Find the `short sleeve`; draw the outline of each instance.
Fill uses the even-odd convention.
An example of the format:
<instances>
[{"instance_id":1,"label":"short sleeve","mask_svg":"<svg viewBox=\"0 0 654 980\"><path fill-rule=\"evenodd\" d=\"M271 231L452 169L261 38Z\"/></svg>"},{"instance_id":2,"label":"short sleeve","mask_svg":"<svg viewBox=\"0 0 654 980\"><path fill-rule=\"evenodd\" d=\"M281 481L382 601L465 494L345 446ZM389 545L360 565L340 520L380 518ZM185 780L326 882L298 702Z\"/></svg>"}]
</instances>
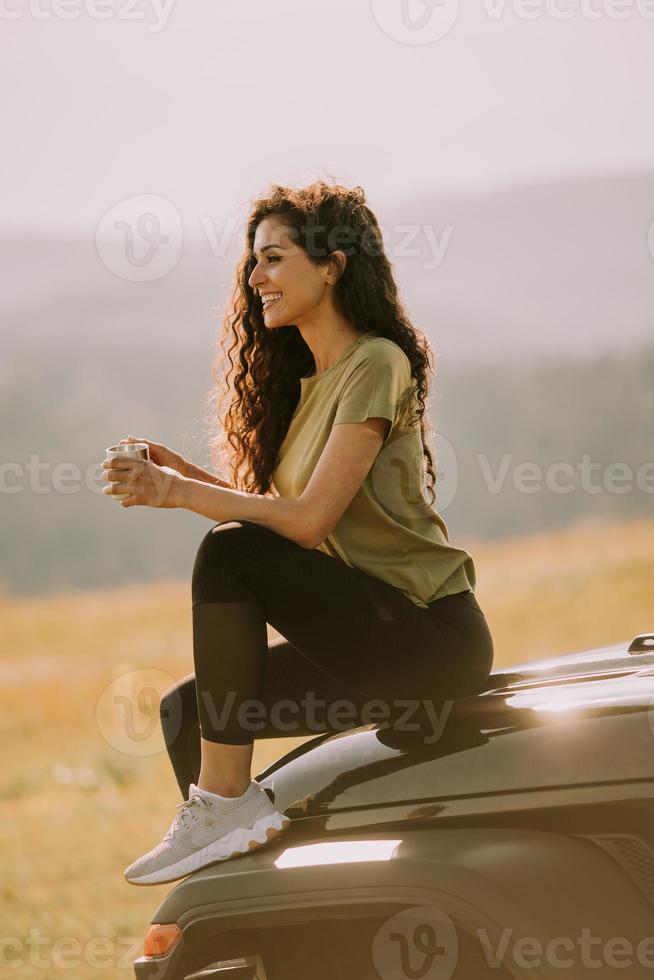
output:
<instances>
[{"instance_id":1,"label":"short sleeve","mask_svg":"<svg viewBox=\"0 0 654 980\"><path fill-rule=\"evenodd\" d=\"M372 341L361 348L360 356L346 379L338 401L333 424L364 421L370 417L382 417L391 421L391 432L399 420L403 409L412 390L412 378L408 359L402 350L391 343Z\"/></svg>"}]
</instances>

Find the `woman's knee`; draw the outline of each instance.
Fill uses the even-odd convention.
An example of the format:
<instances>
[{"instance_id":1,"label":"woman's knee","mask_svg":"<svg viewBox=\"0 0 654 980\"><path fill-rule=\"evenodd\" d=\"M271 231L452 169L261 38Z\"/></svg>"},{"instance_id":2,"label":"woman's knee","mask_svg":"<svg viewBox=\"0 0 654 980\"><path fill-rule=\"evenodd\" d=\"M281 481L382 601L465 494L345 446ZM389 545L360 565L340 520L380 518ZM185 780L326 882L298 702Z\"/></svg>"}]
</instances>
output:
<instances>
[{"instance_id":1,"label":"woman's knee","mask_svg":"<svg viewBox=\"0 0 654 980\"><path fill-rule=\"evenodd\" d=\"M213 561L219 556L234 547L238 548L238 543L243 537L242 532L246 526L243 522L235 521L227 521L218 524L208 530L201 541L197 551L195 563L196 567L206 559Z\"/></svg>"},{"instance_id":2,"label":"woman's knee","mask_svg":"<svg viewBox=\"0 0 654 980\"><path fill-rule=\"evenodd\" d=\"M211 528L205 535L200 544L195 558L192 575L192 596L193 604L200 602L240 601L251 597L246 587L237 578L247 567L248 557L256 552L256 543L260 538L260 530L258 526L245 521L228 521Z\"/></svg>"}]
</instances>

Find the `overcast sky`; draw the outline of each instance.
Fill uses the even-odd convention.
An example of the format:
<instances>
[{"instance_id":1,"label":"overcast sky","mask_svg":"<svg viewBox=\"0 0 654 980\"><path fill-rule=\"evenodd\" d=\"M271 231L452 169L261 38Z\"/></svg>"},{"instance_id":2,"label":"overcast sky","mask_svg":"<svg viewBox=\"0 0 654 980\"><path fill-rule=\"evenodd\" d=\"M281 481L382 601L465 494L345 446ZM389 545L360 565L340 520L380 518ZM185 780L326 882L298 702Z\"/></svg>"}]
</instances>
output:
<instances>
[{"instance_id":1,"label":"overcast sky","mask_svg":"<svg viewBox=\"0 0 654 980\"><path fill-rule=\"evenodd\" d=\"M240 210L272 180L292 183L330 174L347 184L361 183L373 206L423 190L435 192L474 191L494 185L587 174L654 170L654 1L600 0L548 0L537 19L526 19L515 0L463 0L457 15L456 0L441 0L430 8L420 0L400 0L195 0L189 2L114 0L1 0L3 53L0 63L4 178L0 184L0 230L90 231L117 202L132 195L161 194L174 203L188 226Z\"/></svg>"}]
</instances>

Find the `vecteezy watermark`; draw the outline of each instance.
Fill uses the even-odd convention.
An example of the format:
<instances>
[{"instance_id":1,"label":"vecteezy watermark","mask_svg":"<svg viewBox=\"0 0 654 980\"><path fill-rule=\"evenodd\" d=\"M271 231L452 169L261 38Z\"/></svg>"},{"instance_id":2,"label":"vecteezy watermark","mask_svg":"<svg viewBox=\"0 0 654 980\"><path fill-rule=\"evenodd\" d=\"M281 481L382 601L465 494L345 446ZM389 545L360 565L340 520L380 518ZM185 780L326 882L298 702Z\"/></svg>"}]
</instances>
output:
<instances>
[{"instance_id":1,"label":"vecteezy watermark","mask_svg":"<svg viewBox=\"0 0 654 980\"><path fill-rule=\"evenodd\" d=\"M579 490L591 495L606 493L622 495L633 491L634 486L643 493L654 494L654 461L643 462L635 471L631 465L624 462L615 461L605 464L592 460L591 454L583 453L577 462L555 461L544 467L536 462L523 460L513 466L513 454L503 454L495 472L487 454L477 454L476 457L489 494L500 494L504 488L511 469L511 484L517 492L529 495L542 492L543 488L554 494L569 494Z\"/></svg>"},{"instance_id":2,"label":"vecteezy watermark","mask_svg":"<svg viewBox=\"0 0 654 980\"><path fill-rule=\"evenodd\" d=\"M513 976L513 969L538 971L544 967L559 970L623 970L636 966L646 969L654 969L654 936L645 936L636 943L624 936L601 937L595 934L591 927L583 927L576 936L556 936L547 938L516 934L512 928L496 928L492 934L485 928L465 929L466 938L475 942L477 956L482 953L491 972L506 966ZM418 906L402 910L384 922L374 937L371 951L374 965L382 980L407 980L418 977L422 980L449 980L459 965L463 931L459 931L450 917L443 910L430 906Z\"/></svg>"},{"instance_id":3,"label":"vecteezy watermark","mask_svg":"<svg viewBox=\"0 0 654 980\"><path fill-rule=\"evenodd\" d=\"M132 282L152 281L162 278L174 269L181 257L183 245L183 233L181 217L175 205L163 196L146 194L125 199L114 206L103 215L96 231L96 247L98 255L105 266L117 276Z\"/></svg>"},{"instance_id":4,"label":"vecteezy watermark","mask_svg":"<svg viewBox=\"0 0 654 980\"><path fill-rule=\"evenodd\" d=\"M628 937L616 936L606 938L595 935L591 927L583 927L576 936L554 936L545 941L542 937L528 936L515 936L512 928L503 928L498 942L491 940L487 930L477 929L477 937L489 966L496 968L509 961L522 969L536 969L547 966L557 969L585 968L592 969L608 968L613 970L639 966L649 969L654 968L654 936L643 937L636 945Z\"/></svg>"},{"instance_id":5,"label":"vecteezy watermark","mask_svg":"<svg viewBox=\"0 0 654 980\"><path fill-rule=\"evenodd\" d=\"M107 482L102 480L101 463L94 463L83 469L75 462L63 461L53 462L42 460L38 453L31 453L26 461L6 460L0 462L0 493L11 495L17 494L26 490L39 495L46 495L53 492L65 495L78 493L84 488L94 493L102 494Z\"/></svg>"},{"instance_id":6,"label":"vecteezy watermark","mask_svg":"<svg viewBox=\"0 0 654 980\"><path fill-rule=\"evenodd\" d=\"M504 492L509 485L518 493L531 495L545 491L555 494L568 494L579 491L593 496L603 493L622 495L636 490L650 495L654 493L654 461L646 461L636 467L621 461L602 463L593 460L591 454L583 453L576 462L557 460L547 465L524 459L516 461L513 454L507 453L495 460L483 453L475 456L486 491L495 495ZM415 432L399 428L382 448L371 471L372 490L390 513L404 517L426 516L431 506L426 487L418 482L419 471L412 465L419 450ZM31 453L26 461L6 460L0 462L0 494L14 495L27 491L40 495L52 494L73 495L85 489L103 495L108 485L100 462L82 468L75 462L42 460L38 453ZM455 497L458 486L459 463L454 447L441 433L436 433L436 505L443 512ZM161 495L164 500L172 475L164 469L161 475Z\"/></svg>"},{"instance_id":7,"label":"vecteezy watermark","mask_svg":"<svg viewBox=\"0 0 654 980\"><path fill-rule=\"evenodd\" d=\"M182 254L184 242L182 220L177 206L161 195L145 194L126 198L109 209L102 217L96 229L96 251L103 264L114 274L128 281L136 282L151 281L163 278L175 268ZM340 248L347 255L355 251L372 256L379 254L380 244L391 261L402 259L419 260L424 271L433 271L440 267L450 246L455 226L405 222L387 226L379 225L380 242L371 228L368 234L345 224L328 229L315 223L308 223L305 229L305 244L315 258ZM236 214L228 214L221 223L206 215L199 217L199 229L188 237L197 248L197 242L205 242L212 257L223 258L234 249L244 250L246 246L246 222Z\"/></svg>"},{"instance_id":8,"label":"vecteezy watermark","mask_svg":"<svg viewBox=\"0 0 654 980\"><path fill-rule=\"evenodd\" d=\"M32 453L26 462L11 461L7 460L0 462L0 493L15 495L26 490L39 495L47 495L53 492L68 495L79 493L83 489L108 496L105 491L112 482L104 478L109 471L103 470L101 463L94 463L83 469L77 463L66 461L55 462L43 461L37 453ZM174 477L174 471L167 467L157 467L152 470L153 478L157 484L157 503L165 501Z\"/></svg>"},{"instance_id":9,"label":"vecteezy watermark","mask_svg":"<svg viewBox=\"0 0 654 980\"><path fill-rule=\"evenodd\" d=\"M196 699L214 732L219 733L235 723L240 732L262 737L263 729L291 737L308 733L340 732L367 725L377 725L381 731L392 726L394 731L421 735L425 744L433 744L441 738L456 702L450 700L434 701L427 699L370 699L364 702L341 698L328 702L313 691L305 691L301 699L283 698L268 704L258 699L239 699L236 691L231 689L219 695L209 690L196 690ZM98 698L95 711L99 730L107 742L123 755L147 758L165 750L162 726L165 722L165 742L170 743L182 729L182 706L180 690L170 675L158 668L136 668L118 672Z\"/></svg>"},{"instance_id":10,"label":"vecteezy watermark","mask_svg":"<svg viewBox=\"0 0 654 980\"><path fill-rule=\"evenodd\" d=\"M329 702L316 696L316 691L306 691L298 701L292 698L279 699L268 705L258 699L241 700L234 712L237 696L234 690L227 691L219 700L212 691L200 690L197 697L215 733L225 730L230 720L234 718L240 731L252 734L253 738L264 730L302 735L306 731L321 733L328 730L338 732L375 724L381 731L391 727L395 732L422 733L424 744L434 744L442 735L455 703L451 700L444 700L438 704L428 699L371 699L358 704L348 698L340 698Z\"/></svg>"},{"instance_id":11,"label":"vecteezy watermark","mask_svg":"<svg viewBox=\"0 0 654 980\"><path fill-rule=\"evenodd\" d=\"M31 928L27 936L0 936L0 968L15 972L6 975L19 976L19 971L29 967L39 970L74 969L84 966L94 969L128 969L132 967L133 960L143 952L143 937L124 936L116 939L106 936L96 936L83 941L73 936L59 936L55 938L44 934L37 928Z\"/></svg>"},{"instance_id":12,"label":"vecteezy watermark","mask_svg":"<svg viewBox=\"0 0 654 980\"><path fill-rule=\"evenodd\" d=\"M604 20L623 21L638 16L645 20L654 20L654 0L482 0L481 9L489 21L498 22L510 15L519 20L530 22L545 19L562 22L578 19L592 21ZM457 21L459 10L459 0L371 0L372 14L377 24L388 37L403 44L412 45L430 44L445 38L453 29Z\"/></svg>"},{"instance_id":13,"label":"vecteezy watermark","mask_svg":"<svg viewBox=\"0 0 654 980\"><path fill-rule=\"evenodd\" d=\"M648 20L654 20L654 0L483 0L483 9L490 20L499 21L509 12L518 19L526 21L533 21L545 18L558 21L569 21L575 19L597 21L601 19L623 21L638 16Z\"/></svg>"},{"instance_id":14,"label":"vecteezy watermark","mask_svg":"<svg viewBox=\"0 0 654 980\"><path fill-rule=\"evenodd\" d=\"M531 460L516 460L512 453L503 454L496 463L486 454L480 453L475 455L485 490L496 496L511 487L519 494L532 495L545 492L562 496L577 492L595 496L604 493L620 495L637 491L654 495L654 461L645 461L636 468L625 462L617 461L602 463L593 460L591 454L582 453L578 461L556 460L547 465ZM380 505L397 517L418 519L430 515L432 506L421 468L414 466L422 451L417 430L398 426L380 451L370 471L371 489ZM459 479L459 461L453 446L440 432L435 437L435 499L433 505L441 515L456 497Z\"/></svg>"},{"instance_id":15,"label":"vecteezy watermark","mask_svg":"<svg viewBox=\"0 0 654 980\"><path fill-rule=\"evenodd\" d=\"M338 249L348 256L356 254L375 257L384 252L392 261L401 258L423 258L423 269L432 271L441 265L455 229L452 225L446 225L439 233L435 226L427 223L398 223L389 227L381 225L376 229L371 225L363 229L345 223L328 227L308 219L301 232L301 241L303 246L314 259L322 259ZM294 238L300 239L300 233L292 228Z\"/></svg>"},{"instance_id":16,"label":"vecteezy watermark","mask_svg":"<svg viewBox=\"0 0 654 980\"><path fill-rule=\"evenodd\" d=\"M475 456L486 491L495 495L504 492L509 485L518 493L531 495L545 491L555 494L585 493L594 496L604 493L622 495L636 491L650 495L654 494L654 461L645 461L636 467L621 461L602 463L593 460L591 454L583 453L576 462L558 460L546 465L530 460L515 460L514 455L508 452L496 460L483 453ZM389 512L402 517L421 517L430 512L430 497L425 486L419 483L420 469L414 466L416 454L421 452L416 433L399 427L381 449L371 471L372 490ZM0 494L14 495L27 491L40 495L52 494L73 495L85 489L95 494L104 494L109 482L105 480L101 462L82 468L75 462L42 460L38 453L31 453L25 461L0 460ZM440 432L435 437L436 508L442 512L454 500L458 488L459 462L453 446ZM171 473L162 468L160 494L163 501L170 486Z\"/></svg>"},{"instance_id":17,"label":"vecteezy watermark","mask_svg":"<svg viewBox=\"0 0 654 980\"><path fill-rule=\"evenodd\" d=\"M29 18L40 21L58 20L67 21L77 20L83 16L96 21L116 20L121 22L146 23L148 33L160 33L166 26L171 14L174 0L0 0L0 20L8 20L12 21Z\"/></svg>"}]
</instances>

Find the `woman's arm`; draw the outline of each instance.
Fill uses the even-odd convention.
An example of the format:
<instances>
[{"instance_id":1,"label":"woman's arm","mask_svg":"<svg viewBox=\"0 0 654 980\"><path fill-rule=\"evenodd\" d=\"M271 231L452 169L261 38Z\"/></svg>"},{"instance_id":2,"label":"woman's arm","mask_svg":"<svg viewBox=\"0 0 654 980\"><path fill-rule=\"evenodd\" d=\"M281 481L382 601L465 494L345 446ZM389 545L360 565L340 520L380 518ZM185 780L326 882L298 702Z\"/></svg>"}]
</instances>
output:
<instances>
[{"instance_id":1,"label":"woman's arm","mask_svg":"<svg viewBox=\"0 0 654 980\"><path fill-rule=\"evenodd\" d=\"M220 487L226 489L231 489L231 484L227 482L186 460L184 460L183 467L180 471L183 476L190 479Z\"/></svg>"},{"instance_id":2,"label":"woman's arm","mask_svg":"<svg viewBox=\"0 0 654 980\"><path fill-rule=\"evenodd\" d=\"M215 521L244 520L262 525L308 549L316 548L330 534L363 482L379 451L391 423L386 418L370 418L362 422L334 425L325 447L305 489L299 498L274 497L230 489L183 477L174 488L174 506L185 508Z\"/></svg>"},{"instance_id":3,"label":"woman's arm","mask_svg":"<svg viewBox=\"0 0 654 980\"><path fill-rule=\"evenodd\" d=\"M189 510L218 522L233 520L243 520L262 525L291 540L303 547L313 548L315 544L307 538L306 504L300 499L276 497L235 490L215 483L191 478L181 473L182 478L175 489L175 506Z\"/></svg>"}]
</instances>

